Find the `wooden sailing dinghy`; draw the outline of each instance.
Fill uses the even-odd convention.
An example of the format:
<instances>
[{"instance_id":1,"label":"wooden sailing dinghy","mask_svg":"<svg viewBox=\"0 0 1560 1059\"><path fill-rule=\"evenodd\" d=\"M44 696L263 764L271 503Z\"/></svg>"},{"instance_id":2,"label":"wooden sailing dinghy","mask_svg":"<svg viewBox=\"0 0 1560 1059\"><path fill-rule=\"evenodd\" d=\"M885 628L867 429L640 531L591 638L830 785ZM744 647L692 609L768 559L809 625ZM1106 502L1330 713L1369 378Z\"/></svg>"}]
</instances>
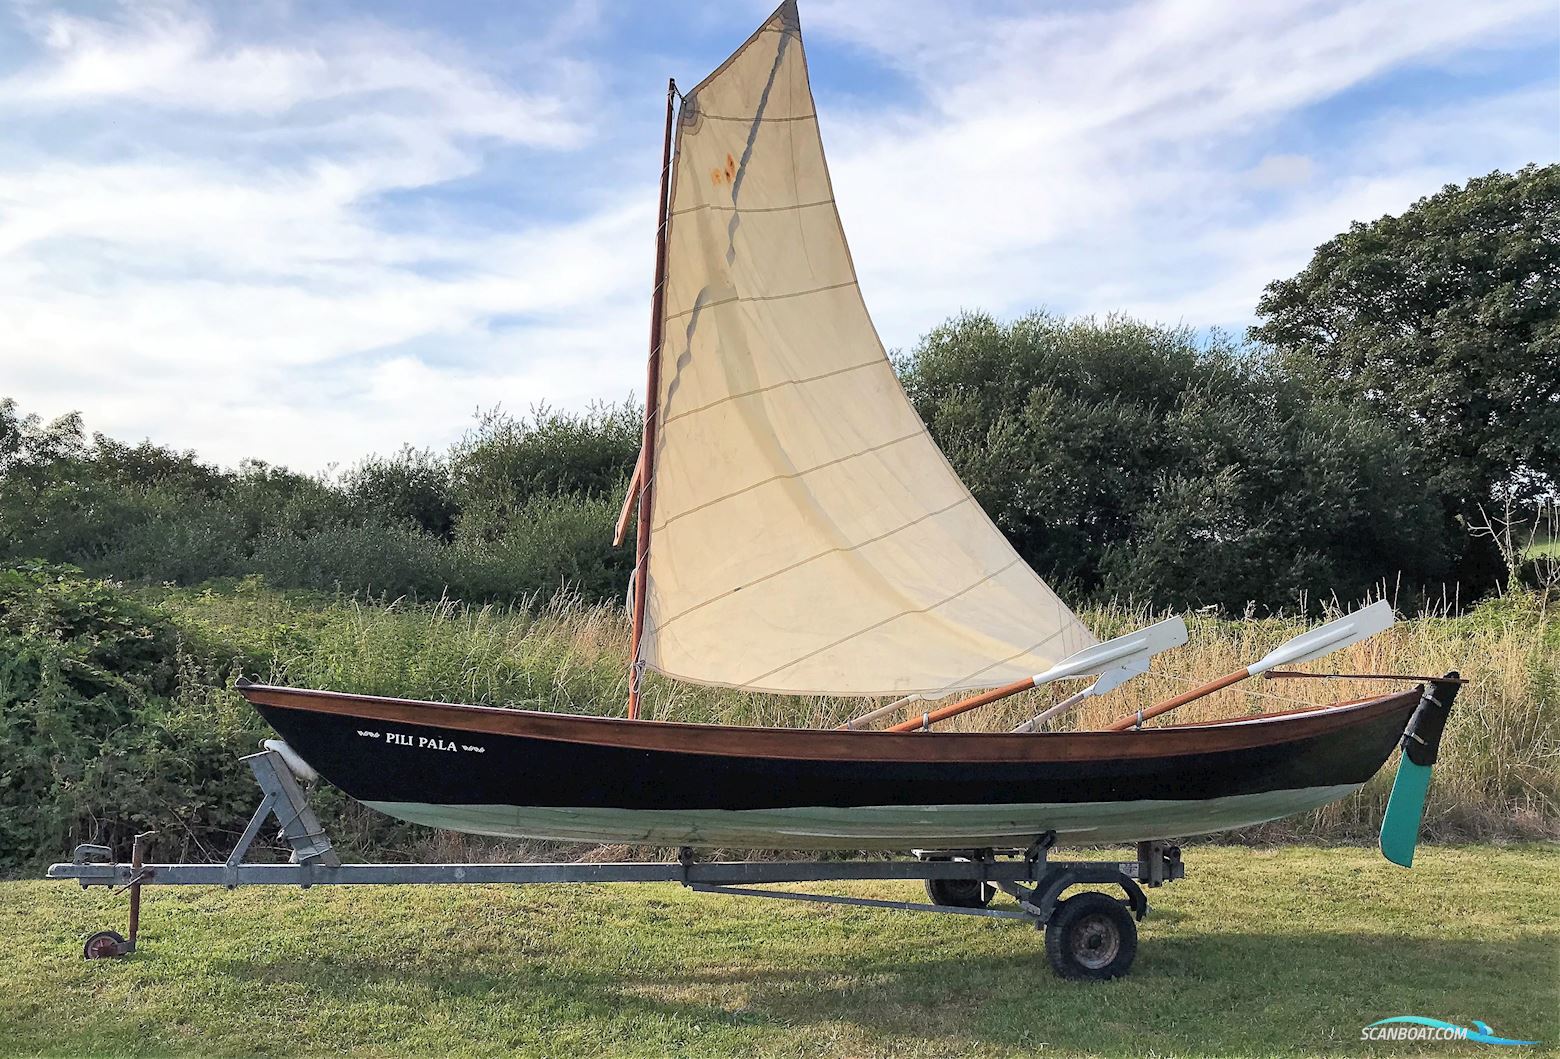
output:
<instances>
[{"instance_id":1,"label":"wooden sailing dinghy","mask_svg":"<svg viewBox=\"0 0 1560 1059\"><path fill-rule=\"evenodd\" d=\"M1028 843L1050 831L1064 841L1132 841L1207 833L1301 812L1350 794L1379 771L1422 701L1420 688L1316 710L1151 729L1128 717L1118 732L933 733L935 719L1051 679L1095 677L1071 702L1141 674L1153 653L1186 639L1178 620L1103 645L1014 551L956 476L904 395L868 315L836 209L794 5L788 1L730 58L689 93L668 92L644 440L619 535L637 505L637 559L632 596L633 667L627 720L397 700L241 683L240 690L282 736L299 771L313 770L369 806L413 822L479 834L690 846L960 848ZM639 684L646 668L677 680L782 694L937 699L960 692L999 689L899 725L926 731L765 729L638 721ZM1357 618L1276 660L1298 662L1391 624L1380 603ZM1274 656L1216 685L1272 667Z\"/></svg>"},{"instance_id":2,"label":"wooden sailing dinghy","mask_svg":"<svg viewBox=\"0 0 1560 1059\"><path fill-rule=\"evenodd\" d=\"M1026 844L1051 831L1063 842L1120 842L1200 834L1282 817L1344 797L1374 775L1398 743L1421 695L1417 689L1348 706L1298 714L1129 732L1007 734L850 732L690 725L393 700L253 685L240 689L309 766L363 803L404 820L471 833L587 841L758 848L972 848Z\"/></svg>"}]
</instances>

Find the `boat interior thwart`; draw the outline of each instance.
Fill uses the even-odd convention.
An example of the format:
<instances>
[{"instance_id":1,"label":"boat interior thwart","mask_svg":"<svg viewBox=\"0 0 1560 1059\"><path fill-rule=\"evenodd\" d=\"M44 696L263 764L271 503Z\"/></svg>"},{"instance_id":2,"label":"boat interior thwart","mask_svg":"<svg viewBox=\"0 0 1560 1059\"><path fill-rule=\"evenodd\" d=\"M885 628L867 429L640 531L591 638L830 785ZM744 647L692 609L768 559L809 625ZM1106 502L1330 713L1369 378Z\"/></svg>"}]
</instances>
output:
<instances>
[{"instance_id":1,"label":"boat interior thwart","mask_svg":"<svg viewBox=\"0 0 1560 1059\"><path fill-rule=\"evenodd\" d=\"M1366 699L1279 713L1149 728L1149 720L1225 686L1322 656L1389 628L1393 612L1379 601L1297 637L1249 666L1095 731L1056 730L1055 718L1149 670L1153 657L1187 642L1179 617L1102 643L1015 552L958 478L904 395L865 307L833 197L794 4L787 1L711 76L685 94L670 84L666 104L643 443L616 536L636 524L627 717L583 716L405 700L239 682L238 689L282 737L248 760L265 795L250 828L226 865L146 865L141 841L128 865L89 845L50 876L132 889L132 936L94 935L87 956L132 952L143 884L629 881L660 879L717 891L1012 917L1045 925L1052 966L1068 977L1115 977L1131 965L1143 890L1181 876L1177 839L1267 821L1328 804L1362 787L1400 744L1405 749L1383 833L1382 850L1400 864L1411 863L1429 774L1458 678L1400 678L1415 686ZM409 821L481 835L679 846L678 863L607 865L341 865L299 786L319 776L368 806ZM676 680L762 692L891 700L832 730L701 725L639 719L645 670ZM1053 681L1088 682L1014 732L936 732L938 722ZM926 882L931 904L747 889L744 883L907 877ZM695 862L693 847L917 850L910 860ZM1137 861L1054 863L1047 855L1054 843L1137 844ZM245 853L271 814L294 851L291 864L244 864ZM1061 892L1089 881L1120 886L1126 898ZM1015 909L987 907L998 888L1017 898Z\"/></svg>"}]
</instances>

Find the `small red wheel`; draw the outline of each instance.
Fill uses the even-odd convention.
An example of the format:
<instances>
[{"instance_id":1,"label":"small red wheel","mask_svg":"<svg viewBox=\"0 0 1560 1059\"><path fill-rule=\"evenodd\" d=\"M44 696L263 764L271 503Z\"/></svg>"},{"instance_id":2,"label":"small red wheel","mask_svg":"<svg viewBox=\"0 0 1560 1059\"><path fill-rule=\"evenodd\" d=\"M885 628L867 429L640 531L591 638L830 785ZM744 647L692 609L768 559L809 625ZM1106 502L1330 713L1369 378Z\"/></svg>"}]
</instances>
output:
<instances>
[{"instance_id":1,"label":"small red wheel","mask_svg":"<svg viewBox=\"0 0 1560 1059\"><path fill-rule=\"evenodd\" d=\"M95 933L86 940L83 949L83 957L87 960L120 957L127 954L128 945L124 938L115 931L108 930Z\"/></svg>"}]
</instances>

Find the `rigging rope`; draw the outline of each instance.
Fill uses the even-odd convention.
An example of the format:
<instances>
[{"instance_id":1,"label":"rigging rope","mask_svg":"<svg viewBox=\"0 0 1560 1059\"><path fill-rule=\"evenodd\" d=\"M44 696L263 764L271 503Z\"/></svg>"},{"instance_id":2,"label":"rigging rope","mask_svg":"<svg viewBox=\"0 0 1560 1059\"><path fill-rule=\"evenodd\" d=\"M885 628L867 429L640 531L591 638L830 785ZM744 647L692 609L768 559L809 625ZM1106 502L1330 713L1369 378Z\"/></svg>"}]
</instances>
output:
<instances>
[{"instance_id":1,"label":"rigging rope","mask_svg":"<svg viewBox=\"0 0 1560 1059\"><path fill-rule=\"evenodd\" d=\"M1313 700L1255 690L1249 687L1243 687L1241 693L1261 698L1271 699L1282 702L1305 706L1324 705ZM1163 678L1193 687L1202 686L1206 681L1182 676L1156 669L1152 669L1149 675Z\"/></svg>"}]
</instances>

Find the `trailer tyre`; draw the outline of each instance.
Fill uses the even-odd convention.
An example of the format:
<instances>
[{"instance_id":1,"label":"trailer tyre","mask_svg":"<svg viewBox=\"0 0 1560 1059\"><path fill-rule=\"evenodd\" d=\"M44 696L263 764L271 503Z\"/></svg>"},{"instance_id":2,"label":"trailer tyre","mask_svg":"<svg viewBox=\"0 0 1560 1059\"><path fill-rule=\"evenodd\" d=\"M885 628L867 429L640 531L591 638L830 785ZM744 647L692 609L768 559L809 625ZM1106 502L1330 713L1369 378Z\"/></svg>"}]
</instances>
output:
<instances>
[{"instance_id":1,"label":"trailer tyre","mask_svg":"<svg viewBox=\"0 0 1560 1059\"><path fill-rule=\"evenodd\" d=\"M1131 913L1121 901L1100 892L1084 892L1058 903L1046 927L1045 947L1048 959L1056 974L1068 980L1107 980L1123 976L1129 971L1137 952L1137 929Z\"/></svg>"},{"instance_id":2,"label":"trailer tyre","mask_svg":"<svg viewBox=\"0 0 1560 1059\"><path fill-rule=\"evenodd\" d=\"M107 930L97 932L88 938L83 947L83 957L88 960L120 957L125 954L127 947L125 939L115 931Z\"/></svg>"},{"instance_id":3,"label":"trailer tyre","mask_svg":"<svg viewBox=\"0 0 1560 1059\"><path fill-rule=\"evenodd\" d=\"M925 883L926 894L933 904L946 907L985 908L995 895L995 887L988 883L972 879L927 879Z\"/></svg>"}]
</instances>

